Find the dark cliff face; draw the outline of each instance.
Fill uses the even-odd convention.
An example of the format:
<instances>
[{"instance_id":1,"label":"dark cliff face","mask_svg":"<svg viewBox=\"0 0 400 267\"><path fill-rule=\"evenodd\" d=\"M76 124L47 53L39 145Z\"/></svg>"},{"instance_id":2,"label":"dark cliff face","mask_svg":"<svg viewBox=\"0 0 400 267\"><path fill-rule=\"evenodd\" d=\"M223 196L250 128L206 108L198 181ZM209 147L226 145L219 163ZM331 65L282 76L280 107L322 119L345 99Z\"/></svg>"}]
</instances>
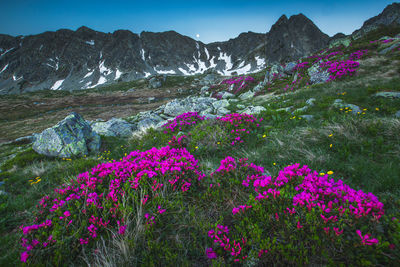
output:
<instances>
[{"instance_id":1,"label":"dark cliff face","mask_svg":"<svg viewBox=\"0 0 400 267\"><path fill-rule=\"evenodd\" d=\"M364 22L362 27L352 33L352 37L356 39L360 38L361 37L367 33L381 26L397 25L400 26L400 3L393 3L389 5L388 5L380 14L369 19Z\"/></svg>"},{"instance_id":2,"label":"dark cliff face","mask_svg":"<svg viewBox=\"0 0 400 267\"><path fill-rule=\"evenodd\" d=\"M288 19L285 15L281 16L277 22L273 25L267 35L266 53L267 57L270 62L295 60L318 50L326 46L329 40L329 36L321 32L314 23L302 14L292 16Z\"/></svg>"}]
</instances>

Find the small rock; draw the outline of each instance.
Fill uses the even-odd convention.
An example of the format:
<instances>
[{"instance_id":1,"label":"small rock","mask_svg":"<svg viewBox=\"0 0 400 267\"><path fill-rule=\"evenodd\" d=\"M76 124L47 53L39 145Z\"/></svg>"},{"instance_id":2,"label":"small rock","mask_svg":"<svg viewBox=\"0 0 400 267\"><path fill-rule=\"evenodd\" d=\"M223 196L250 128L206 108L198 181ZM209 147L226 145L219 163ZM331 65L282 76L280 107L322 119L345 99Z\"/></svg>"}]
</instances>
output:
<instances>
[{"instance_id":1,"label":"small rock","mask_svg":"<svg viewBox=\"0 0 400 267\"><path fill-rule=\"evenodd\" d=\"M149 103L155 100L155 97L149 97L148 100Z\"/></svg>"},{"instance_id":2,"label":"small rock","mask_svg":"<svg viewBox=\"0 0 400 267\"><path fill-rule=\"evenodd\" d=\"M237 108L242 109L246 108L244 107L246 106L242 104L238 104L237 107Z\"/></svg>"},{"instance_id":3,"label":"small rock","mask_svg":"<svg viewBox=\"0 0 400 267\"><path fill-rule=\"evenodd\" d=\"M395 117L400 118L400 110L395 113Z\"/></svg>"},{"instance_id":4,"label":"small rock","mask_svg":"<svg viewBox=\"0 0 400 267\"><path fill-rule=\"evenodd\" d=\"M234 103L239 102L239 100L237 99L230 99L227 101Z\"/></svg>"},{"instance_id":5,"label":"small rock","mask_svg":"<svg viewBox=\"0 0 400 267\"><path fill-rule=\"evenodd\" d=\"M311 98L307 100L306 103L306 104L310 106L314 106L314 102L317 100L315 98Z\"/></svg>"},{"instance_id":6,"label":"small rock","mask_svg":"<svg viewBox=\"0 0 400 267\"><path fill-rule=\"evenodd\" d=\"M259 114L261 112L266 110L265 108L261 106L257 106L253 107L254 106L250 106L248 107L244 110L241 112L239 113L245 113L250 115L251 114Z\"/></svg>"},{"instance_id":7,"label":"small rock","mask_svg":"<svg viewBox=\"0 0 400 267\"><path fill-rule=\"evenodd\" d=\"M300 117L307 120L307 121L311 121L314 117L313 115L300 115Z\"/></svg>"},{"instance_id":8,"label":"small rock","mask_svg":"<svg viewBox=\"0 0 400 267\"><path fill-rule=\"evenodd\" d=\"M161 81L159 80L155 77L154 77L150 79L149 82L149 87L153 89L161 87L162 85Z\"/></svg>"},{"instance_id":9,"label":"small rock","mask_svg":"<svg viewBox=\"0 0 400 267\"><path fill-rule=\"evenodd\" d=\"M308 110L309 106L304 106L304 107L296 109L296 110L291 113L293 114L298 114L304 112Z\"/></svg>"},{"instance_id":10,"label":"small rock","mask_svg":"<svg viewBox=\"0 0 400 267\"><path fill-rule=\"evenodd\" d=\"M284 68L284 71L285 73L290 75L293 74L294 70L294 69L297 64L296 62L289 62L289 64L288 62Z\"/></svg>"},{"instance_id":11,"label":"small rock","mask_svg":"<svg viewBox=\"0 0 400 267\"><path fill-rule=\"evenodd\" d=\"M291 107L282 108L275 110L279 112L280 111L290 112L290 111L293 107L294 106L289 106Z\"/></svg>"},{"instance_id":12,"label":"small rock","mask_svg":"<svg viewBox=\"0 0 400 267\"><path fill-rule=\"evenodd\" d=\"M234 98L235 96L235 95L228 92L223 92L222 97L222 99Z\"/></svg>"},{"instance_id":13,"label":"small rock","mask_svg":"<svg viewBox=\"0 0 400 267\"><path fill-rule=\"evenodd\" d=\"M131 124L124 120L117 118L113 118L106 122L99 122L93 123L92 127L93 131L99 134L107 136L117 136L126 137L131 136L133 131L137 129L136 125Z\"/></svg>"},{"instance_id":14,"label":"small rock","mask_svg":"<svg viewBox=\"0 0 400 267\"><path fill-rule=\"evenodd\" d=\"M217 111L217 115L225 115L230 113L230 111L223 107L219 108Z\"/></svg>"},{"instance_id":15,"label":"small rock","mask_svg":"<svg viewBox=\"0 0 400 267\"><path fill-rule=\"evenodd\" d=\"M255 94L253 91L249 91L244 93L240 95L239 94L239 98L242 100L245 100L253 98Z\"/></svg>"},{"instance_id":16,"label":"small rock","mask_svg":"<svg viewBox=\"0 0 400 267\"><path fill-rule=\"evenodd\" d=\"M133 88L132 88L128 90L126 91L128 92L133 92L137 91Z\"/></svg>"},{"instance_id":17,"label":"small rock","mask_svg":"<svg viewBox=\"0 0 400 267\"><path fill-rule=\"evenodd\" d=\"M258 85L253 88L254 93L255 92L259 92L263 90L264 90L264 86L263 82L260 82Z\"/></svg>"},{"instance_id":18,"label":"small rock","mask_svg":"<svg viewBox=\"0 0 400 267\"><path fill-rule=\"evenodd\" d=\"M400 98L400 92L379 92L373 95L375 97L394 98Z\"/></svg>"}]
</instances>

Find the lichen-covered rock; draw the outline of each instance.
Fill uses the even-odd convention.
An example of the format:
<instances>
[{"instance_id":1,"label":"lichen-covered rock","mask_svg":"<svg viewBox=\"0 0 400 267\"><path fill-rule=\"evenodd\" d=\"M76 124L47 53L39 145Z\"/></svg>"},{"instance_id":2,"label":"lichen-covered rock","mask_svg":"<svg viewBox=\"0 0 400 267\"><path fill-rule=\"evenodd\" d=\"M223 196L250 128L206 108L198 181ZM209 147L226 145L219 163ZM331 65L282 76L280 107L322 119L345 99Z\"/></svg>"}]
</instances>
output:
<instances>
[{"instance_id":1,"label":"lichen-covered rock","mask_svg":"<svg viewBox=\"0 0 400 267\"><path fill-rule=\"evenodd\" d=\"M240 112L241 113L245 113L250 115L251 114L259 114L261 112L267 110L264 107L260 106L248 106L247 108Z\"/></svg>"},{"instance_id":2,"label":"lichen-covered rock","mask_svg":"<svg viewBox=\"0 0 400 267\"><path fill-rule=\"evenodd\" d=\"M131 134L138 128L133 124L127 122L127 121L117 118L113 118L106 122L97 122L92 124L93 131L101 135L107 136L111 136L126 137L133 135Z\"/></svg>"},{"instance_id":3,"label":"lichen-covered rock","mask_svg":"<svg viewBox=\"0 0 400 267\"><path fill-rule=\"evenodd\" d=\"M379 92L373 95L375 97L394 98L400 98L400 92Z\"/></svg>"},{"instance_id":4,"label":"lichen-covered rock","mask_svg":"<svg viewBox=\"0 0 400 267\"><path fill-rule=\"evenodd\" d=\"M317 100L315 98L311 98L307 100L306 103L306 104L310 106L314 106L314 102Z\"/></svg>"},{"instance_id":5,"label":"lichen-covered rock","mask_svg":"<svg viewBox=\"0 0 400 267\"><path fill-rule=\"evenodd\" d=\"M239 98L242 100L247 100L253 98L255 94L253 91L249 91L244 93L240 95L239 94Z\"/></svg>"},{"instance_id":6,"label":"lichen-covered rock","mask_svg":"<svg viewBox=\"0 0 400 267\"><path fill-rule=\"evenodd\" d=\"M346 107L350 110L351 113L356 115L357 114L361 113L362 111L360 107L356 105L352 104L345 103L342 99L336 99L333 104L332 106L338 108L346 108Z\"/></svg>"},{"instance_id":7,"label":"lichen-covered rock","mask_svg":"<svg viewBox=\"0 0 400 267\"><path fill-rule=\"evenodd\" d=\"M328 71L321 68L320 65L321 62L317 62L308 69L308 73L310 77L310 83L313 84L323 83L328 81L330 77L330 75Z\"/></svg>"},{"instance_id":8,"label":"lichen-covered rock","mask_svg":"<svg viewBox=\"0 0 400 267\"><path fill-rule=\"evenodd\" d=\"M158 88L162 86L162 84L161 80L155 77L152 77L149 81L149 87L155 89L153 88Z\"/></svg>"},{"instance_id":9,"label":"lichen-covered rock","mask_svg":"<svg viewBox=\"0 0 400 267\"><path fill-rule=\"evenodd\" d=\"M36 136L36 140L33 144L33 148L37 153L54 157L62 157L81 156L86 155L90 152L97 152L100 147L100 136L92 130L91 126L77 113L73 112L54 126L45 130Z\"/></svg>"},{"instance_id":10,"label":"lichen-covered rock","mask_svg":"<svg viewBox=\"0 0 400 267\"><path fill-rule=\"evenodd\" d=\"M145 131L149 128L154 127L152 128L156 128L157 124L163 120L162 118L154 114L153 116L149 117L146 118L138 122L137 127L137 129L141 131Z\"/></svg>"},{"instance_id":11,"label":"lichen-covered rock","mask_svg":"<svg viewBox=\"0 0 400 267\"><path fill-rule=\"evenodd\" d=\"M294 73L295 69L294 69L297 64L297 63L293 61L294 62L291 62L287 63L285 67L284 66L284 71L285 73L290 75Z\"/></svg>"},{"instance_id":12,"label":"lichen-covered rock","mask_svg":"<svg viewBox=\"0 0 400 267\"><path fill-rule=\"evenodd\" d=\"M189 112L200 112L207 109L208 108L212 107L212 103L216 101L217 101L217 99L209 97L195 97L191 96L183 99L176 99L166 104L164 110L164 114L175 117L181 114Z\"/></svg>"},{"instance_id":13,"label":"lichen-covered rock","mask_svg":"<svg viewBox=\"0 0 400 267\"><path fill-rule=\"evenodd\" d=\"M227 92L223 92L222 95L222 99L226 99L233 98L236 96L234 94Z\"/></svg>"},{"instance_id":14,"label":"lichen-covered rock","mask_svg":"<svg viewBox=\"0 0 400 267\"><path fill-rule=\"evenodd\" d=\"M217 115L225 115L231 113L229 110L223 107L219 108L217 111Z\"/></svg>"},{"instance_id":15,"label":"lichen-covered rock","mask_svg":"<svg viewBox=\"0 0 400 267\"><path fill-rule=\"evenodd\" d=\"M220 100L213 103L212 104L214 108L214 109L218 109L222 107L227 107L229 106L229 102L227 100L223 99L224 100Z\"/></svg>"},{"instance_id":16,"label":"lichen-covered rock","mask_svg":"<svg viewBox=\"0 0 400 267\"><path fill-rule=\"evenodd\" d=\"M307 121L311 121L314 117L313 115L301 115L298 117L300 117L307 120Z\"/></svg>"}]
</instances>

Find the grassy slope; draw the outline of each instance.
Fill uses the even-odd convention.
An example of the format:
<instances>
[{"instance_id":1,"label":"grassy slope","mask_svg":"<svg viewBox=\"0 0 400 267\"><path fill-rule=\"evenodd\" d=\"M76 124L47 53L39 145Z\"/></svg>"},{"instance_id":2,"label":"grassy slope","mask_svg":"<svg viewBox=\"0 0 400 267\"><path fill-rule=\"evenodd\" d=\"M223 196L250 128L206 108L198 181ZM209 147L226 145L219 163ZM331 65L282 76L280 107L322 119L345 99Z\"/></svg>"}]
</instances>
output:
<instances>
[{"instance_id":1,"label":"grassy slope","mask_svg":"<svg viewBox=\"0 0 400 267\"><path fill-rule=\"evenodd\" d=\"M199 161L205 172L214 170L224 156L245 157L256 164L261 165L274 175L284 166L297 162L308 165L312 168L321 172L334 171L334 178L341 178L352 187L376 194L385 205L387 213L394 212L400 208L400 120L393 116L394 112L400 108L400 100L371 98L371 94L378 91L400 91L400 63L398 53L396 59L391 56L381 56L361 61L360 71L357 76L334 82L301 88L294 93L282 94L281 98L272 98L261 104L268 109L259 116L264 118L263 131L268 137L262 138L261 132L240 148L209 153L206 147L197 151L191 151ZM17 226L32 222L31 213L39 198L51 192L56 186L97 164L112 159L119 159L127 152L138 149L144 150L156 146L165 146L170 137L155 131L151 131L141 140L126 140L115 138L104 138L101 154L81 159L64 160L60 159L46 159L32 152L27 145L23 146L11 145L0 147L0 156L6 159L12 150L23 149L14 159L6 161L0 174L0 181L6 182L3 186L9 195L0 195L0 252L0 266L10 266L19 264L20 247L18 243L19 231ZM200 195L194 194L191 200L184 204L185 209L180 211L176 225L165 226L165 232L173 236L181 245L164 251L172 253L178 251L182 257L173 259L181 265L190 264L193 259L197 259L199 264L206 264L202 260L207 239L206 232L217 219L220 211L218 203L209 203ZM290 106L297 108L305 105L305 101L312 97L317 98L314 106L304 114L312 114L316 118L310 122L286 112L276 112L278 108ZM332 102L339 97L345 102L355 104L366 110L366 114L352 115L331 107ZM110 248L104 249L103 254L112 262L118 261ZM32 186L28 180L39 177L42 181ZM355 47L369 46L368 41L362 40ZM163 258L151 255L154 259L167 260ZM371 34L368 38L374 40L377 36ZM128 252L124 256L137 257ZM141 251L142 257L151 257ZM98 260L98 264L104 263L106 259ZM240 199L240 191L236 195ZM232 208L234 203L228 203ZM125 263L133 261L127 259Z\"/></svg>"}]
</instances>

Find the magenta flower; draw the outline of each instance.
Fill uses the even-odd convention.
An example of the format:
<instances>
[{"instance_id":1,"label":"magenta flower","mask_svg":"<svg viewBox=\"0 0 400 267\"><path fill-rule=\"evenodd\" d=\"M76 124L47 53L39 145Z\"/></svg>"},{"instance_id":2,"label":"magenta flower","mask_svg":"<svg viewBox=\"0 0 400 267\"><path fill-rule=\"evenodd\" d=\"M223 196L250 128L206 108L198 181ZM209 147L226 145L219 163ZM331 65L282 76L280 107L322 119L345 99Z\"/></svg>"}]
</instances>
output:
<instances>
[{"instance_id":1,"label":"magenta flower","mask_svg":"<svg viewBox=\"0 0 400 267\"><path fill-rule=\"evenodd\" d=\"M361 233L361 230L356 230L357 234L360 236L362 244L365 245L369 245L378 244L379 242L378 240L374 238L375 239L368 239L370 236L370 234L366 234L364 237Z\"/></svg>"},{"instance_id":2,"label":"magenta flower","mask_svg":"<svg viewBox=\"0 0 400 267\"><path fill-rule=\"evenodd\" d=\"M29 257L29 253L28 255L27 251L25 251L21 253L21 262L26 262L28 257Z\"/></svg>"},{"instance_id":3,"label":"magenta flower","mask_svg":"<svg viewBox=\"0 0 400 267\"><path fill-rule=\"evenodd\" d=\"M212 248L207 248L206 250L206 254L209 259L212 259L217 258L217 255L215 251L214 252Z\"/></svg>"}]
</instances>

